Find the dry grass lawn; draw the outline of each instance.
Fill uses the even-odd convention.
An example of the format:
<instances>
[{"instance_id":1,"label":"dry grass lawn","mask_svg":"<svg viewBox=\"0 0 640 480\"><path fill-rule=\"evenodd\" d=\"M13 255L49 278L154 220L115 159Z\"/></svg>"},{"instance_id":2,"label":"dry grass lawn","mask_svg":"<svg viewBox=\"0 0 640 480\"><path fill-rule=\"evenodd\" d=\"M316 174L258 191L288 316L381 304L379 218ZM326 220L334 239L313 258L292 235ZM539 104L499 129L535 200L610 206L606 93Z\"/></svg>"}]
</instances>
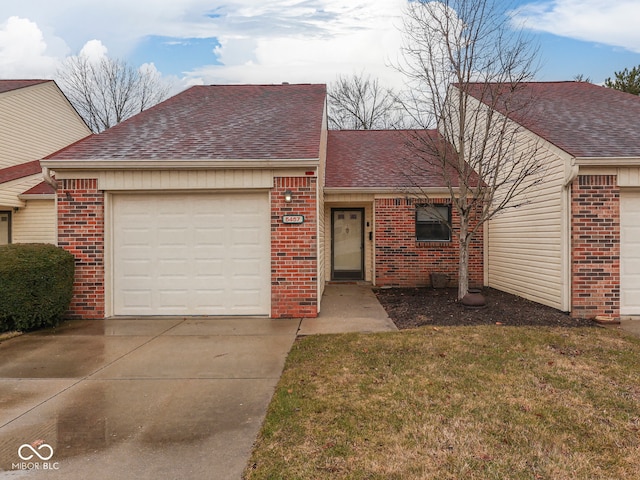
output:
<instances>
[{"instance_id":1,"label":"dry grass lawn","mask_svg":"<svg viewBox=\"0 0 640 480\"><path fill-rule=\"evenodd\" d=\"M640 477L640 340L618 331L595 328L564 329L560 328L479 326L475 327L427 327L388 334L356 334L308 337L295 343L244 477L250 479L575 479L636 479Z\"/></svg>"}]
</instances>

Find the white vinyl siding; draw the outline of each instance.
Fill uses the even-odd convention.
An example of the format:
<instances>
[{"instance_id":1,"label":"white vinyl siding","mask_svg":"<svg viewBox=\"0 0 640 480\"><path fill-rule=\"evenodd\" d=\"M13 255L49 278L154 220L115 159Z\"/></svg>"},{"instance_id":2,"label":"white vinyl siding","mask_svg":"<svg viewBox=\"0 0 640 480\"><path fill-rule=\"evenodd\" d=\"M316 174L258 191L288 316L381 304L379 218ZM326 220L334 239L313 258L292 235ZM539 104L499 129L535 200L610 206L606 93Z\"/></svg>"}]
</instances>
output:
<instances>
[{"instance_id":1,"label":"white vinyl siding","mask_svg":"<svg viewBox=\"0 0 640 480\"><path fill-rule=\"evenodd\" d=\"M267 192L229 193L116 194L112 196L112 210L113 314L118 315L268 315L270 311L270 218Z\"/></svg>"},{"instance_id":2,"label":"white vinyl siding","mask_svg":"<svg viewBox=\"0 0 640 480\"><path fill-rule=\"evenodd\" d=\"M621 247L620 270L621 303L620 310L620 315L640 315L640 190L626 190L622 189L620 199L621 204L620 213Z\"/></svg>"},{"instance_id":3,"label":"white vinyl siding","mask_svg":"<svg viewBox=\"0 0 640 480\"><path fill-rule=\"evenodd\" d=\"M12 219L12 243L56 243L56 220L55 201L51 199L20 199L18 196L33 187L42 182L42 175L38 174L10 182L5 183L0 186L0 210L13 210Z\"/></svg>"},{"instance_id":4,"label":"white vinyl siding","mask_svg":"<svg viewBox=\"0 0 640 480\"><path fill-rule=\"evenodd\" d=\"M53 82L47 82L0 94L0 164L0 169L40 159L56 151L89 135L90 131L64 96Z\"/></svg>"},{"instance_id":5,"label":"white vinyl siding","mask_svg":"<svg viewBox=\"0 0 640 480\"><path fill-rule=\"evenodd\" d=\"M42 174L38 174L1 184L0 185L0 209L3 207L25 207L25 201L18 198L19 195L37 185L43 181Z\"/></svg>"},{"instance_id":6,"label":"white vinyl siding","mask_svg":"<svg viewBox=\"0 0 640 480\"><path fill-rule=\"evenodd\" d=\"M485 266L489 286L510 293L562 310L566 309L567 302L565 290L564 247L566 239L562 229L566 228L565 212L563 204L565 168L563 159L546 149L541 149L538 153L547 168L542 183L531 188L526 195L526 203L516 208L508 208L488 223L487 260Z\"/></svg>"},{"instance_id":7,"label":"white vinyl siding","mask_svg":"<svg viewBox=\"0 0 640 480\"><path fill-rule=\"evenodd\" d=\"M536 158L544 167L540 184L531 186L521 197L512 199L508 207L485 224L485 276L488 286L562 310L569 310L568 243L567 191L563 188L567 173L568 155L521 126L509 121L503 127L500 114L496 114L494 125L496 129L504 127L507 133L504 137L507 143L500 150L492 149L493 145L489 143L488 150L517 159L523 154L525 159ZM478 100L470 99L469 111L474 112L489 108L484 105L477 110ZM459 91L453 88L449 91L454 100ZM498 190L495 201L499 201L502 193ZM517 204L521 205L516 208L509 207ZM484 133L483 127L476 130ZM510 134L514 134L512 144ZM474 142L467 142L468 147Z\"/></svg>"},{"instance_id":8,"label":"white vinyl siding","mask_svg":"<svg viewBox=\"0 0 640 480\"><path fill-rule=\"evenodd\" d=\"M56 220L55 203L53 199L49 200L36 200L27 200L25 207L20 209L12 215L12 239L13 243L56 243Z\"/></svg>"},{"instance_id":9,"label":"white vinyl siding","mask_svg":"<svg viewBox=\"0 0 640 480\"><path fill-rule=\"evenodd\" d=\"M178 189L188 190L205 189L228 189L273 188L273 172L269 170L250 169L242 170L237 169L205 170L141 170L137 171L125 170L64 173L57 178L98 178L98 189L109 191L171 190Z\"/></svg>"}]
</instances>

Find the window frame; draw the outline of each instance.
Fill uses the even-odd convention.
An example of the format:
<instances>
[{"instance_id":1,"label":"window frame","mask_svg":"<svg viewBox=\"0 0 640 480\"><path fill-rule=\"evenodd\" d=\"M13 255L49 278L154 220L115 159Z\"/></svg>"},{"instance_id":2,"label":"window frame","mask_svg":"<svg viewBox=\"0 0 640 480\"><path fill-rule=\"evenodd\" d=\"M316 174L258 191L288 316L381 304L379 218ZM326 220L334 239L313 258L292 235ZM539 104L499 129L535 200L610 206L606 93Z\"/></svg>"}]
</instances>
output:
<instances>
[{"instance_id":1,"label":"window frame","mask_svg":"<svg viewBox=\"0 0 640 480\"><path fill-rule=\"evenodd\" d=\"M452 240L451 222L452 214L452 206L449 202L448 204L434 204L436 205L420 204L416 205L415 214L415 236L416 242L427 243L433 242L436 243L450 243ZM420 237L419 226L422 225L431 225L429 226L439 225L446 228L447 238L438 238L432 237L430 238ZM433 213L428 210L433 209L438 209L441 208L447 208L447 222L442 221ZM421 210L426 211L428 215L432 218L428 220L419 220L419 215Z\"/></svg>"}]
</instances>

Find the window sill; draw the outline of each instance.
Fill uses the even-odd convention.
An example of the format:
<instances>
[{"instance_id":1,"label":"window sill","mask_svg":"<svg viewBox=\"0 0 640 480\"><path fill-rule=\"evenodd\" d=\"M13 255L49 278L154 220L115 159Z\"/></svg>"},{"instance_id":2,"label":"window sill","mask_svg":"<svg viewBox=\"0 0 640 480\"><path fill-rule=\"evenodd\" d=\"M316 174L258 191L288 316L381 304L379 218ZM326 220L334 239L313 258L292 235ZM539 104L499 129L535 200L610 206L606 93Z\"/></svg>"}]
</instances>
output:
<instances>
[{"instance_id":1,"label":"window sill","mask_svg":"<svg viewBox=\"0 0 640 480\"><path fill-rule=\"evenodd\" d=\"M420 248L431 247L453 247L453 244L451 240L446 240L438 241L434 240L424 241L420 240L416 240L416 246Z\"/></svg>"}]
</instances>

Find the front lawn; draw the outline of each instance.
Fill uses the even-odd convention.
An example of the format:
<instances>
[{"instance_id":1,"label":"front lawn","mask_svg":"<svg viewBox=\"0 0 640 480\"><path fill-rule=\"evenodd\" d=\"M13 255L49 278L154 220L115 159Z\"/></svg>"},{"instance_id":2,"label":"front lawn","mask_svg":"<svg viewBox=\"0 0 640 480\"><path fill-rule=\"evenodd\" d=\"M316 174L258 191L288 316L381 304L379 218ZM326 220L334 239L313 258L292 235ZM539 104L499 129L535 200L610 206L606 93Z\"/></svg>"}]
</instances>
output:
<instances>
[{"instance_id":1,"label":"front lawn","mask_svg":"<svg viewBox=\"0 0 640 480\"><path fill-rule=\"evenodd\" d=\"M306 337L294 345L245 474L248 479L589 479L636 479L640 470L640 340L618 331L593 328L509 327L495 325L456 327L431 326L389 334L357 334Z\"/></svg>"}]
</instances>

